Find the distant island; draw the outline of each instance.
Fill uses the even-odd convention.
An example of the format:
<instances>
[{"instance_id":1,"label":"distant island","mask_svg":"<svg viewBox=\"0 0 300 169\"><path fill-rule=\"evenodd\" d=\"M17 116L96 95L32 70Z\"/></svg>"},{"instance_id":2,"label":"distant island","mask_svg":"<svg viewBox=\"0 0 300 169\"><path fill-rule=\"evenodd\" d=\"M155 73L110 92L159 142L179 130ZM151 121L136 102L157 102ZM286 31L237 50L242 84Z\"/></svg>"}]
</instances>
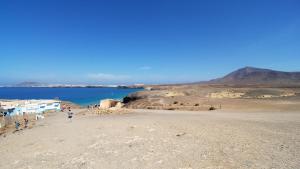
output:
<instances>
[{"instance_id":1,"label":"distant island","mask_svg":"<svg viewBox=\"0 0 300 169\"><path fill-rule=\"evenodd\" d=\"M49 84L37 82L23 82L14 85L10 85L0 86L1 87L37 87L54 88L122 88L126 89L131 88L144 88L144 84L140 84L126 85L100 85L92 84L94 85L88 84Z\"/></svg>"}]
</instances>

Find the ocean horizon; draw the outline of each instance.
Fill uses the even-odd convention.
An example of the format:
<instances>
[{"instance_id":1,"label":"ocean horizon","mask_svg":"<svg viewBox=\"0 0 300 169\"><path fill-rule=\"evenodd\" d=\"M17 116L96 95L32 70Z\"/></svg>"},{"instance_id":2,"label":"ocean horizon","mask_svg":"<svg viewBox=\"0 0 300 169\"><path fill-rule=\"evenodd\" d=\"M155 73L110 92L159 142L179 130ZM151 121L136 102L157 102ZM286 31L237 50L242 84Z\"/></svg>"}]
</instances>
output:
<instances>
[{"instance_id":1,"label":"ocean horizon","mask_svg":"<svg viewBox=\"0 0 300 169\"><path fill-rule=\"evenodd\" d=\"M67 101L83 106L94 104L99 104L100 101L104 99L117 99L122 100L126 96L131 93L143 90L144 89L138 89L134 88L132 89L114 88L110 87L96 88L84 88L80 87L76 88L60 88L38 87L0 87L0 99L18 99L22 100L31 99L58 99L63 101Z\"/></svg>"}]
</instances>

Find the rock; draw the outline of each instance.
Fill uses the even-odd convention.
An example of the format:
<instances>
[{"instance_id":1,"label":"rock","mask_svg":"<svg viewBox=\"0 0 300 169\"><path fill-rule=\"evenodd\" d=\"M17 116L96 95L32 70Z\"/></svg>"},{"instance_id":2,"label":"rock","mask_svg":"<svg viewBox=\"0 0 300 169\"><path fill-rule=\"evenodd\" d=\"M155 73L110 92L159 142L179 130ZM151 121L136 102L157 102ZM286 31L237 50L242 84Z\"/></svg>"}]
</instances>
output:
<instances>
[{"instance_id":1,"label":"rock","mask_svg":"<svg viewBox=\"0 0 300 169\"><path fill-rule=\"evenodd\" d=\"M123 98L123 103L127 104L128 103L133 102L137 100L144 99L148 97L148 95L142 92L137 92L135 93L129 94L129 95Z\"/></svg>"},{"instance_id":2,"label":"rock","mask_svg":"<svg viewBox=\"0 0 300 169\"><path fill-rule=\"evenodd\" d=\"M137 97L133 95L130 95L125 97L124 96L123 101L125 104L136 100L139 99Z\"/></svg>"},{"instance_id":3,"label":"rock","mask_svg":"<svg viewBox=\"0 0 300 169\"><path fill-rule=\"evenodd\" d=\"M183 132L181 133L176 134L177 137L183 136L187 133Z\"/></svg>"},{"instance_id":4,"label":"rock","mask_svg":"<svg viewBox=\"0 0 300 169\"><path fill-rule=\"evenodd\" d=\"M150 91L154 89L151 87L144 87L146 88L144 89Z\"/></svg>"},{"instance_id":5,"label":"rock","mask_svg":"<svg viewBox=\"0 0 300 169\"><path fill-rule=\"evenodd\" d=\"M117 108L121 108L126 104L120 103L122 102L118 102L115 107Z\"/></svg>"},{"instance_id":6,"label":"rock","mask_svg":"<svg viewBox=\"0 0 300 169\"><path fill-rule=\"evenodd\" d=\"M121 106L120 104L122 104L120 101L111 99L107 99L105 100L101 100L100 104L100 108L104 109L113 108L111 107L115 107L118 106L116 105Z\"/></svg>"}]
</instances>

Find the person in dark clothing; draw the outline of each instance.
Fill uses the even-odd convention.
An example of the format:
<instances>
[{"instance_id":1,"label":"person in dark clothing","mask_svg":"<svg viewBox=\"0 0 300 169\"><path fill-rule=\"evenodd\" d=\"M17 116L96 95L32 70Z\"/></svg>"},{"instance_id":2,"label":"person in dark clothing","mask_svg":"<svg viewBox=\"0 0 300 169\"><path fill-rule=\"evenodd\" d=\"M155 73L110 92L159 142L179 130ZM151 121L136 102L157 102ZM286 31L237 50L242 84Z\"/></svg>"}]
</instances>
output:
<instances>
[{"instance_id":1,"label":"person in dark clothing","mask_svg":"<svg viewBox=\"0 0 300 169\"><path fill-rule=\"evenodd\" d=\"M72 121L73 113L72 114L71 109L69 109L68 114L68 118L71 122Z\"/></svg>"}]
</instances>

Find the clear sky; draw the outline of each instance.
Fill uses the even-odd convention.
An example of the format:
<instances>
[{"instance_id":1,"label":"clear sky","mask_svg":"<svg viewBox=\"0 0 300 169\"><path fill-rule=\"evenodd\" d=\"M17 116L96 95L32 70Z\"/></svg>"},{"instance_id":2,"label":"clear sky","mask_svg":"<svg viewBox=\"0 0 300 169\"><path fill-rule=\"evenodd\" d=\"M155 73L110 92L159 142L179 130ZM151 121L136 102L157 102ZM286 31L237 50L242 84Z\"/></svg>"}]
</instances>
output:
<instances>
[{"instance_id":1,"label":"clear sky","mask_svg":"<svg viewBox=\"0 0 300 169\"><path fill-rule=\"evenodd\" d=\"M252 66L287 71L300 71L300 0L162 0L61 0L0 0L0 84L8 84L26 81L35 81L49 83L97 83L101 84L154 83L165 83L186 82L206 80L222 76L236 69L246 66Z\"/></svg>"}]
</instances>

